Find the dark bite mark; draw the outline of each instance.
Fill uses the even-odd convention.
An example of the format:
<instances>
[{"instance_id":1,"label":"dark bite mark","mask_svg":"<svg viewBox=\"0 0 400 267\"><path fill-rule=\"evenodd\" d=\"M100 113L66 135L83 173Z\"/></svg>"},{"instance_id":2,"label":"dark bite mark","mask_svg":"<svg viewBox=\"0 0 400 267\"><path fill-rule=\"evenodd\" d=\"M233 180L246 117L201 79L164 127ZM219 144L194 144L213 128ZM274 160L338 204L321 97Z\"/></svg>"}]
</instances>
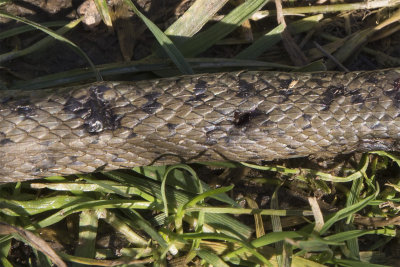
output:
<instances>
[{"instance_id":1,"label":"dark bite mark","mask_svg":"<svg viewBox=\"0 0 400 267\"><path fill-rule=\"evenodd\" d=\"M175 129L177 126L177 124L168 123L166 124L169 130L175 130Z\"/></svg>"},{"instance_id":2,"label":"dark bite mark","mask_svg":"<svg viewBox=\"0 0 400 267\"><path fill-rule=\"evenodd\" d=\"M141 107L143 111L149 114L154 114L161 106L161 104L157 102L157 98L162 94L158 93L151 93L143 96L146 98L148 102L143 105Z\"/></svg>"},{"instance_id":3,"label":"dark bite mark","mask_svg":"<svg viewBox=\"0 0 400 267\"><path fill-rule=\"evenodd\" d=\"M151 102L153 103L149 103L142 106L142 110L147 113L150 114L154 114L157 110L157 109L161 107L161 104L157 102Z\"/></svg>"},{"instance_id":4,"label":"dark bite mark","mask_svg":"<svg viewBox=\"0 0 400 267\"><path fill-rule=\"evenodd\" d=\"M234 114L234 118L233 123L236 127L240 127L244 126L250 122L253 119L258 116L262 114L262 112L256 109L255 110L247 112L242 112L244 113L239 112L235 112Z\"/></svg>"},{"instance_id":5,"label":"dark bite mark","mask_svg":"<svg viewBox=\"0 0 400 267\"><path fill-rule=\"evenodd\" d=\"M121 117L114 115L111 106L110 102L104 99L103 96L104 92L112 89L105 86L96 86L89 89L89 95L79 100L71 97L67 102L64 108L64 110L74 113L75 115L84 119L84 126L87 131L92 134L99 133L105 130L113 130L117 129L120 125L120 121Z\"/></svg>"},{"instance_id":6,"label":"dark bite mark","mask_svg":"<svg viewBox=\"0 0 400 267\"><path fill-rule=\"evenodd\" d=\"M288 89L289 85L291 84L293 80L291 79L279 79L280 87L280 88L284 89Z\"/></svg>"},{"instance_id":7,"label":"dark bite mark","mask_svg":"<svg viewBox=\"0 0 400 267\"><path fill-rule=\"evenodd\" d=\"M8 138L5 138L0 141L0 145L2 145L11 144L15 142L13 141L12 140Z\"/></svg>"},{"instance_id":8,"label":"dark bite mark","mask_svg":"<svg viewBox=\"0 0 400 267\"><path fill-rule=\"evenodd\" d=\"M199 79L195 85L194 87L194 91L195 95L199 95L205 93L207 88L207 82L203 80L201 80Z\"/></svg>"},{"instance_id":9,"label":"dark bite mark","mask_svg":"<svg viewBox=\"0 0 400 267\"><path fill-rule=\"evenodd\" d=\"M130 139L138 136L137 135L137 134L133 132L131 132L127 138Z\"/></svg>"},{"instance_id":10,"label":"dark bite mark","mask_svg":"<svg viewBox=\"0 0 400 267\"><path fill-rule=\"evenodd\" d=\"M349 95L351 95L351 103L353 104L364 103L365 101L365 100L360 93L360 89L355 89L357 90L354 90L350 92L349 91Z\"/></svg>"},{"instance_id":11,"label":"dark bite mark","mask_svg":"<svg viewBox=\"0 0 400 267\"><path fill-rule=\"evenodd\" d=\"M239 80L238 82L239 88L239 92L235 95L238 97L242 98L246 98L255 94L255 89L253 84L251 84L244 80Z\"/></svg>"},{"instance_id":12,"label":"dark bite mark","mask_svg":"<svg viewBox=\"0 0 400 267\"><path fill-rule=\"evenodd\" d=\"M325 92L323 94L323 99L321 100L321 104L325 105L324 109L322 110L324 111L328 110L330 106L334 99L340 96L343 96L344 94L344 87L342 86L329 86Z\"/></svg>"},{"instance_id":13,"label":"dark bite mark","mask_svg":"<svg viewBox=\"0 0 400 267\"><path fill-rule=\"evenodd\" d=\"M191 97L187 100L190 101L201 101L202 99L207 97L207 95L205 93L207 89L207 82L199 79L195 85L194 88L194 94L196 95Z\"/></svg>"},{"instance_id":14,"label":"dark bite mark","mask_svg":"<svg viewBox=\"0 0 400 267\"><path fill-rule=\"evenodd\" d=\"M27 117L34 115L35 115L34 106L33 107L29 100L30 99L23 98L25 99L17 99L16 101L12 102L10 102L12 106L11 108L15 111L16 111L18 115L21 115Z\"/></svg>"},{"instance_id":15,"label":"dark bite mark","mask_svg":"<svg viewBox=\"0 0 400 267\"><path fill-rule=\"evenodd\" d=\"M305 120L310 121L312 117L311 115L307 114L303 114L302 116Z\"/></svg>"},{"instance_id":16,"label":"dark bite mark","mask_svg":"<svg viewBox=\"0 0 400 267\"><path fill-rule=\"evenodd\" d=\"M366 81L366 82L374 84L378 83L378 79L376 77L372 76L370 76Z\"/></svg>"},{"instance_id":17,"label":"dark bite mark","mask_svg":"<svg viewBox=\"0 0 400 267\"><path fill-rule=\"evenodd\" d=\"M20 115L29 116L34 115L34 113L32 107L28 106L19 106L21 107L17 107L17 113Z\"/></svg>"}]
</instances>

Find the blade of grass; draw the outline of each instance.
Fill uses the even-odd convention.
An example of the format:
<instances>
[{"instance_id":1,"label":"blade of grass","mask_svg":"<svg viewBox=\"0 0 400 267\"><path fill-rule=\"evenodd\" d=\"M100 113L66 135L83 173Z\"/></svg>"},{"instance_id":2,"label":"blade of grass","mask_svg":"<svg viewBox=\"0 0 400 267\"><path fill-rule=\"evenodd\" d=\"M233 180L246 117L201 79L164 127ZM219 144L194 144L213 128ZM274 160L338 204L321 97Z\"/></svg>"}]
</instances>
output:
<instances>
[{"instance_id":1,"label":"blade of grass","mask_svg":"<svg viewBox=\"0 0 400 267\"><path fill-rule=\"evenodd\" d=\"M170 36L171 40L172 38L176 44L179 44L185 40L181 37L191 37L201 29L214 15L219 10L223 7L228 0L196 0L187 11L172 24L165 32L166 35Z\"/></svg>"},{"instance_id":2,"label":"blade of grass","mask_svg":"<svg viewBox=\"0 0 400 267\"><path fill-rule=\"evenodd\" d=\"M44 48L50 45L51 43L55 41L55 40L52 36L48 36L28 47L21 50L12 51L4 54L0 55L0 63L3 62L8 61L27 55ZM66 25L56 31L55 33L60 35L60 36L64 34L75 27L79 24L81 20L77 18L77 20L72 21ZM32 26L29 27L32 28Z\"/></svg>"},{"instance_id":3,"label":"blade of grass","mask_svg":"<svg viewBox=\"0 0 400 267\"><path fill-rule=\"evenodd\" d=\"M378 195L379 191L379 188L377 184L377 189L375 193L352 205L342 209L335 213L331 218L326 221L320 232L321 236L322 235L336 222L347 217L348 216L360 210L369 204L370 201L374 199Z\"/></svg>"},{"instance_id":4,"label":"blade of grass","mask_svg":"<svg viewBox=\"0 0 400 267\"><path fill-rule=\"evenodd\" d=\"M295 178L302 180L306 180L305 178L310 175L320 180L343 183L341 182L349 182L362 177L363 175L361 171L358 171L346 177L338 177L330 174L315 170L311 169L302 168L302 169L289 168L282 166L276 165L278 166L263 166L242 162L240 163L243 165L254 169L263 170L278 172L288 175L295 175Z\"/></svg>"},{"instance_id":5,"label":"blade of grass","mask_svg":"<svg viewBox=\"0 0 400 267\"><path fill-rule=\"evenodd\" d=\"M218 240L222 240L226 242L231 242L235 244L239 244L249 252L260 260L260 261L269 266L272 266L270 262L261 254L254 249L251 245L239 239L233 238L229 236L223 234L217 233L185 233L180 235L180 237L186 240L197 239L205 239Z\"/></svg>"},{"instance_id":6,"label":"blade of grass","mask_svg":"<svg viewBox=\"0 0 400 267\"><path fill-rule=\"evenodd\" d=\"M22 26L11 29L6 31L0 32L0 40L3 39L21 34L27 32L35 30L35 28L29 25L24 25L26 26ZM61 27L66 25L69 23L66 21L49 21L51 22L47 22L39 23L43 26L48 27Z\"/></svg>"},{"instance_id":7,"label":"blade of grass","mask_svg":"<svg viewBox=\"0 0 400 267\"><path fill-rule=\"evenodd\" d=\"M79 219L79 238L78 245L76 246L74 255L80 257L94 258L95 254L95 249L96 241L98 226L98 218L96 214L96 211L92 210L85 210L80 213ZM71 267L79 267L81 266L75 263Z\"/></svg>"},{"instance_id":8,"label":"blade of grass","mask_svg":"<svg viewBox=\"0 0 400 267\"><path fill-rule=\"evenodd\" d=\"M94 0L96 7L102 18L102 20L106 26L110 29L114 28L113 27L111 16L106 0Z\"/></svg>"},{"instance_id":9,"label":"blade of grass","mask_svg":"<svg viewBox=\"0 0 400 267\"><path fill-rule=\"evenodd\" d=\"M19 17L0 11L0 17L2 17L15 20L24 23L44 32L50 36L51 36L56 39L67 44L79 55L86 59L92 70L95 75L97 81L101 81L103 79L102 78L99 73L95 66L87 55L79 47L69 40L58 34L50 29L39 24L28 20L24 18Z\"/></svg>"},{"instance_id":10,"label":"blade of grass","mask_svg":"<svg viewBox=\"0 0 400 267\"><path fill-rule=\"evenodd\" d=\"M193 71L189 64L186 61L181 53L176 47L168 36L163 33L156 25L140 12L133 3L129 0L123 0L133 11L146 25L153 34L156 39L160 45L164 50L172 61L183 74L193 74Z\"/></svg>"},{"instance_id":11,"label":"blade of grass","mask_svg":"<svg viewBox=\"0 0 400 267\"><path fill-rule=\"evenodd\" d=\"M234 30L240 25L255 12L263 7L269 0L253 0L251 1L246 1L242 4L234 9L219 22L212 26L208 29L196 35L185 42L180 46L182 54L188 57L192 57L206 50L218 41L225 37Z\"/></svg>"},{"instance_id":12,"label":"blade of grass","mask_svg":"<svg viewBox=\"0 0 400 267\"><path fill-rule=\"evenodd\" d=\"M197 255L204 260L209 264L213 265L211 266L224 267L229 267L229 265L224 262L219 256L209 251L202 249L200 249L196 251L196 253Z\"/></svg>"},{"instance_id":13,"label":"blade of grass","mask_svg":"<svg viewBox=\"0 0 400 267\"><path fill-rule=\"evenodd\" d=\"M281 34L285 27L281 24L276 27L258 39L253 43L245 49L240 52L235 58L240 59L255 59L274 45L278 43L281 39ZM308 17L294 22L289 25L291 32L299 33L304 32L309 30L320 21L323 17L323 15L318 15L314 16Z\"/></svg>"}]
</instances>

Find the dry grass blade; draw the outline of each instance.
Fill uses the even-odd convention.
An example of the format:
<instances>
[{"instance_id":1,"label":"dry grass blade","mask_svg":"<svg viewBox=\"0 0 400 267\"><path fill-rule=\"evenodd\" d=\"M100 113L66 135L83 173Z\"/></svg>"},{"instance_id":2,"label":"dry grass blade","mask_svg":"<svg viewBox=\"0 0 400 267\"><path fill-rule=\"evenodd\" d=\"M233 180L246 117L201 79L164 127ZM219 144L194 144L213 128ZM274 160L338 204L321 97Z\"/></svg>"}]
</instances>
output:
<instances>
[{"instance_id":1,"label":"dry grass blade","mask_svg":"<svg viewBox=\"0 0 400 267\"><path fill-rule=\"evenodd\" d=\"M323 214L322 213L317 201L315 197L309 197L309 203L312 209L314 215L315 223L314 230L315 232L319 232L322 228L324 224Z\"/></svg>"},{"instance_id":2,"label":"dry grass blade","mask_svg":"<svg viewBox=\"0 0 400 267\"><path fill-rule=\"evenodd\" d=\"M290 33L287 29L287 27L284 16L282 10L282 5L281 0L275 0L275 2L277 13L277 20L279 24L283 25L284 28L281 34L283 44L293 63L297 66L303 66L308 64L309 63L306 57L299 47L297 45Z\"/></svg>"},{"instance_id":3,"label":"dry grass blade","mask_svg":"<svg viewBox=\"0 0 400 267\"><path fill-rule=\"evenodd\" d=\"M13 226L6 223L0 221L0 235L6 235L13 234L20 238L22 241L26 242L34 248L40 251L49 257L52 261L55 264L59 267L68 267L65 263L47 243L41 238L37 236L31 232L24 229L20 227Z\"/></svg>"},{"instance_id":4,"label":"dry grass blade","mask_svg":"<svg viewBox=\"0 0 400 267\"><path fill-rule=\"evenodd\" d=\"M191 37L201 29L212 17L212 16L222 8L228 0L196 0L187 11L164 32L173 39L175 43L179 44L183 42L186 37Z\"/></svg>"}]
</instances>

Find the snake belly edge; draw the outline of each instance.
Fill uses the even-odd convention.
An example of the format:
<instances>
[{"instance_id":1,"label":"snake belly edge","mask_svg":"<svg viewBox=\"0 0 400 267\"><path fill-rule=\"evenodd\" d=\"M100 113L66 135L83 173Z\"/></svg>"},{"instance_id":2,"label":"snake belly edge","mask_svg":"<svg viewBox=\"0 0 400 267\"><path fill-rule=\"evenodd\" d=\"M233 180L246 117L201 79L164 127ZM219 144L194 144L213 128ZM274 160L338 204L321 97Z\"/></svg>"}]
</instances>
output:
<instances>
[{"instance_id":1,"label":"snake belly edge","mask_svg":"<svg viewBox=\"0 0 400 267\"><path fill-rule=\"evenodd\" d=\"M0 90L0 183L20 181L54 175L64 175L155 164L166 164L182 162L233 160L238 161L255 161L300 157L312 155L327 157L357 151L386 150L400 150L400 68L374 71L341 73L337 72L302 73L267 72L235 72L212 74L204 74L135 82L102 82L69 87L31 91Z\"/></svg>"}]
</instances>

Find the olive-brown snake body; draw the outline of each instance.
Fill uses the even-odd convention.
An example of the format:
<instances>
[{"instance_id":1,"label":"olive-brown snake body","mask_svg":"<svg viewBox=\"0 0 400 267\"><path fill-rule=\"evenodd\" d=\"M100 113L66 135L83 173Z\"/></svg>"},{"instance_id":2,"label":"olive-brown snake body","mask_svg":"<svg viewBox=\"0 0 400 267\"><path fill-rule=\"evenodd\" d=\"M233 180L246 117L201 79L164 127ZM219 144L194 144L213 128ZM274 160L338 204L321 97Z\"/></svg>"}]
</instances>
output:
<instances>
[{"instance_id":1,"label":"olive-brown snake body","mask_svg":"<svg viewBox=\"0 0 400 267\"><path fill-rule=\"evenodd\" d=\"M384 150L398 150L400 137L400 69L389 69L369 72L284 73L280 72L237 72L199 75L135 82L105 82L36 91L0 91L0 182L12 182L54 175L63 175L165 163L226 160L245 161L255 161L307 156L311 155L326 156L357 151Z\"/></svg>"}]
</instances>

